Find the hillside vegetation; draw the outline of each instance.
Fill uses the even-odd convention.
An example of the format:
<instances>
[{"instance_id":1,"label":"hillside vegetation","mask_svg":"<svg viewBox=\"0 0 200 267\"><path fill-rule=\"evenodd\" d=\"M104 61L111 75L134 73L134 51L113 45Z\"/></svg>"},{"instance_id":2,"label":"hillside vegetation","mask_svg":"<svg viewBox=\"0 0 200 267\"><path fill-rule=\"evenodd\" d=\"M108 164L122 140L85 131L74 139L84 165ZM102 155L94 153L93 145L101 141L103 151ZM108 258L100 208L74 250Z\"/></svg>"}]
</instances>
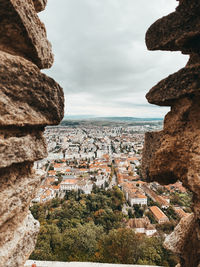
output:
<instances>
[{"instance_id":1,"label":"hillside vegetation","mask_svg":"<svg viewBox=\"0 0 200 267\"><path fill-rule=\"evenodd\" d=\"M162 247L162 237L155 237L147 238L146 236L137 234L131 229L125 228L125 223L128 217L122 213L122 207L124 203L124 195L118 187L113 187L113 189L107 190L95 188L90 195L83 194L79 191L78 193L73 191L66 194L64 199L54 199L43 204L34 204L31 208L34 217L40 221L41 226L37 244L35 251L31 254L31 259L51 261L83 261L130 264L142 264L159 265L171 267L175 266L177 262L175 256Z\"/></svg>"}]
</instances>

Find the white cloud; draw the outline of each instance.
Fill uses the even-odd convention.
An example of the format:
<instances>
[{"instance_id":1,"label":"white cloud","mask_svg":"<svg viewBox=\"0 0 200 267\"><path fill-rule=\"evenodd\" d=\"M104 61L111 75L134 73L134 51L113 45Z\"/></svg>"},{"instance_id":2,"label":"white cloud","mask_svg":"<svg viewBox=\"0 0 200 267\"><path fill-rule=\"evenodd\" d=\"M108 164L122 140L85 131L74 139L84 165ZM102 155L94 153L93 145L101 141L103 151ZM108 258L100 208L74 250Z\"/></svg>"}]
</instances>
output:
<instances>
[{"instance_id":1,"label":"white cloud","mask_svg":"<svg viewBox=\"0 0 200 267\"><path fill-rule=\"evenodd\" d=\"M52 69L44 71L49 75L56 79L63 87L66 95L66 114L91 114L103 116L110 115L128 116L159 117L163 116L167 109L157 107L147 104L145 96L149 89L161 79L174 72L185 65L187 57L179 53L163 52L151 52L147 51L144 39L147 28L157 19L173 11L177 3L173 0L142 0L138 1L130 0L49 0L48 7L40 16L45 23L47 30L49 39L52 43L55 56L55 63Z\"/></svg>"}]
</instances>

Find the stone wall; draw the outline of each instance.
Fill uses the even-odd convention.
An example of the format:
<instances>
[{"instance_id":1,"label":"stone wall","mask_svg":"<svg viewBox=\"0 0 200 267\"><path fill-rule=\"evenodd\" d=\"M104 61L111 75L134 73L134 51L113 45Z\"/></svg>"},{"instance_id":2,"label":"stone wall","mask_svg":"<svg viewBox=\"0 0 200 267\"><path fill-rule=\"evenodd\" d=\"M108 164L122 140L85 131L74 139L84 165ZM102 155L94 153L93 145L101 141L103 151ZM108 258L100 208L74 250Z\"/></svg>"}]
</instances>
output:
<instances>
[{"instance_id":1,"label":"stone wall","mask_svg":"<svg viewBox=\"0 0 200 267\"><path fill-rule=\"evenodd\" d=\"M45 27L39 19L37 12L44 10L46 5L47 0L0 0L0 113L0 154L1 158L0 165L0 267L22 267L34 248L39 228L39 224L32 216L29 212L29 203L34 196L45 174L41 171L36 172L32 167L34 161L44 158L47 154L45 141L43 137L43 133L45 125L54 125L59 123L63 117L64 103L63 89L52 79L40 72L40 69L52 67L53 61L53 56L50 43L47 40Z\"/></svg>"},{"instance_id":2,"label":"stone wall","mask_svg":"<svg viewBox=\"0 0 200 267\"><path fill-rule=\"evenodd\" d=\"M140 265L119 264L109 264L103 263L85 262L60 262L40 261L36 261L28 260L25 265L24 267L31 267L31 265L35 262L37 266L38 267L162 267L160 266Z\"/></svg>"},{"instance_id":3,"label":"stone wall","mask_svg":"<svg viewBox=\"0 0 200 267\"><path fill-rule=\"evenodd\" d=\"M190 190L193 194L193 214L181 220L179 224L171 235L166 238L165 246L180 256L180 265L183 267L197 267L200 263L200 120L199 116L200 112L200 0L179 0L179 5L174 12L156 21L148 30L146 36L146 43L149 50L159 50L180 51L184 54L190 55L190 59L185 67L160 82L152 88L146 96L149 103L164 106L170 106L171 110L166 116L164 122L164 129L160 132L146 134L142 168L143 176L149 181L157 181L162 184L169 184L180 180L186 188Z\"/></svg>"}]
</instances>

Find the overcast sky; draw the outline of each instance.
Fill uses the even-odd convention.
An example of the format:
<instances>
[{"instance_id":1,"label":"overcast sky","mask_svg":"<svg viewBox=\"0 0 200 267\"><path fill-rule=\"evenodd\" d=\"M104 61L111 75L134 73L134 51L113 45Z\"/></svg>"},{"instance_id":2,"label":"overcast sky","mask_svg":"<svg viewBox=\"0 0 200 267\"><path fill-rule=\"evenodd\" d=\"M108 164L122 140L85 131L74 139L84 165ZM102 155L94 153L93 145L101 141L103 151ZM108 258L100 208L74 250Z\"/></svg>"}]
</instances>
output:
<instances>
[{"instance_id":1,"label":"overcast sky","mask_svg":"<svg viewBox=\"0 0 200 267\"><path fill-rule=\"evenodd\" d=\"M148 28L154 21L163 16L168 14L174 10L178 2L174 0L49 0L46 10L39 15L41 19L46 25L48 37L52 44L55 57L55 61L53 67L49 70L45 70L45 73L54 78L64 89L66 102L65 115L121 116L144 117L161 117L165 115L169 109L148 104L145 95L149 90L153 86L159 81L182 67L186 64L188 57L178 52L147 51L145 44L145 33Z\"/></svg>"}]
</instances>

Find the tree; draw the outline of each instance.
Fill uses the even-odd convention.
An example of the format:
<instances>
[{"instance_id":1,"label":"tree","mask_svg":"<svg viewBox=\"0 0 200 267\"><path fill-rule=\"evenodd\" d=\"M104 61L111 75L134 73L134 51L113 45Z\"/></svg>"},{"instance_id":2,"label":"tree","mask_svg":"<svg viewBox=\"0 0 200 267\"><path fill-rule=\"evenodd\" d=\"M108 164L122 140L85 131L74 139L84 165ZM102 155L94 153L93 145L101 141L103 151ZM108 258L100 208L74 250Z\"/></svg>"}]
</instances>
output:
<instances>
[{"instance_id":1,"label":"tree","mask_svg":"<svg viewBox=\"0 0 200 267\"><path fill-rule=\"evenodd\" d=\"M63 259L63 260L72 261L91 261L93 258L97 249L97 245L99 239L103 233L103 229L101 226L97 226L92 222L82 225L80 224L75 228L68 229L64 232L62 249Z\"/></svg>"},{"instance_id":2,"label":"tree","mask_svg":"<svg viewBox=\"0 0 200 267\"><path fill-rule=\"evenodd\" d=\"M109 183L106 181L105 180L104 187L105 188L109 187Z\"/></svg>"},{"instance_id":3,"label":"tree","mask_svg":"<svg viewBox=\"0 0 200 267\"><path fill-rule=\"evenodd\" d=\"M30 258L32 259L39 260L57 260L59 259L60 249L60 245L62 242L62 237L56 225L48 225L46 224L41 226L39 236L38 234L38 238L35 250L32 254Z\"/></svg>"},{"instance_id":4,"label":"tree","mask_svg":"<svg viewBox=\"0 0 200 267\"><path fill-rule=\"evenodd\" d=\"M118 187L106 190L98 188L98 192L86 195L76 192L68 192L67 199L56 199L43 203L34 205L30 208L35 218L39 219L41 226L36 248L30 259L40 260L57 261L69 261L73 260L80 261L96 261L112 263L148 264L174 267L176 262L176 257L171 253L164 249L162 245L162 240L153 238L147 238L143 235L135 234L133 230L124 228L124 220L125 216L120 209L123 205L124 200L124 196L122 192ZM143 207L138 206L138 214ZM165 227L171 227L171 225L165 225ZM128 215L131 216L130 210Z\"/></svg>"},{"instance_id":5,"label":"tree","mask_svg":"<svg viewBox=\"0 0 200 267\"><path fill-rule=\"evenodd\" d=\"M60 199L59 198L56 198L52 199L51 203L51 207L56 208L60 205Z\"/></svg>"},{"instance_id":6,"label":"tree","mask_svg":"<svg viewBox=\"0 0 200 267\"><path fill-rule=\"evenodd\" d=\"M170 221L165 223L159 224L157 224L156 229L161 231L167 234L169 234L173 231L176 224L174 222Z\"/></svg>"},{"instance_id":7,"label":"tree","mask_svg":"<svg viewBox=\"0 0 200 267\"><path fill-rule=\"evenodd\" d=\"M54 170L54 168L52 164L50 164L49 170Z\"/></svg>"},{"instance_id":8,"label":"tree","mask_svg":"<svg viewBox=\"0 0 200 267\"><path fill-rule=\"evenodd\" d=\"M100 262L115 263L129 264L133 264L137 262L137 251L139 240L138 236L136 236L136 235L132 229L125 229L121 228L116 230L111 230L108 235L104 235L102 239L100 240L99 245L99 259L98 259Z\"/></svg>"},{"instance_id":9,"label":"tree","mask_svg":"<svg viewBox=\"0 0 200 267\"><path fill-rule=\"evenodd\" d=\"M162 265L162 256L163 258L162 244L159 239L155 238L151 238L143 237L143 239L139 247L139 259L137 263L140 264L141 262L141 260L147 264L151 265L155 264L160 265Z\"/></svg>"},{"instance_id":10,"label":"tree","mask_svg":"<svg viewBox=\"0 0 200 267\"><path fill-rule=\"evenodd\" d=\"M144 211L144 207L141 206L137 204L135 204L134 206L133 204L134 211L134 215L136 218L140 218L143 217Z\"/></svg>"},{"instance_id":11,"label":"tree","mask_svg":"<svg viewBox=\"0 0 200 267\"><path fill-rule=\"evenodd\" d=\"M169 218L173 220L178 220L179 218L175 211L174 210L172 206L169 206L165 211L165 212L168 217Z\"/></svg>"},{"instance_id":12,"label":"tree","mask_svg":"<svg viewBox=\"0 0 200 267\"><path fill-rule=\"evenodd\" d=\"M129 208L128 210L128 214L129 218L134 218L134 214L132 209Z\"/></svg>"},{"instance_id":13,"label":"tree","mask_svg":"<svg viewBox=\"0 0 200 267\"><path fill-rule=\"evenodd\" d=\"M112 206L113 210L117 210L116 209L121 211L122 209L122 207L125 202L125 198L123 192L116 186L114 186L111 194L112 204Z\"/></svg>"},{"instance_id":14,"label":"tree","mask_svg":"<svg viewBox=\"0 0 200 267\"><path fill-rule=\"evenodd\" d=\"M149 211L144 214L149 218L149 219L152 224L156 224L157 222L155 219L155 218L152 213L152 212Z\"/></svg>"}]
</instances>

